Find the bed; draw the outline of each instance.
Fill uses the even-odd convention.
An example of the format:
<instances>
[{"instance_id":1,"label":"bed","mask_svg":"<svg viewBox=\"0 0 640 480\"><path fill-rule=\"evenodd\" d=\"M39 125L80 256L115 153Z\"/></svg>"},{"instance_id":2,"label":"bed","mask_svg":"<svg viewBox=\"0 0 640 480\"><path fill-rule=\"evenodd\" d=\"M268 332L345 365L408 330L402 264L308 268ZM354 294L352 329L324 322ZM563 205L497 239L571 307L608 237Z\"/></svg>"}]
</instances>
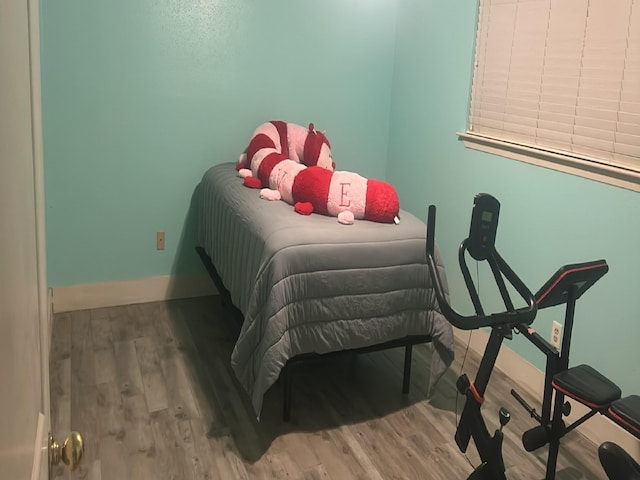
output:
<instances>
[{"instance_id":1,"label":"bed","mask_svg":"<svg viewBox=\"0 0 640 480\"><path fill-rule=\"evenodd\" d=\"M285 419L290 405L289 366L302 359L346 351L367 351L371 349L406 346L404 391L408 391L408 369L411 363L410 346L417 343L431 342L432 352L429 393L453 360L453 333L450 325L439 311L430 283L425 254L426 226L421 220L401 209L399 225L360 221L348 226L340 224L335 217L319 215L301 216L285 201L267 201L259 198L259 191L244 187L232 163L223 163L212 167L204 174L197 191L198 214L198 244L196 248L218 288L242 314L242 324L231 358L231 364L239 382L249 395L255 413L259 419L264 394L285 371ZM437 252L441 277L447 285L443 265Z\"/></svg>"}]
</instances>

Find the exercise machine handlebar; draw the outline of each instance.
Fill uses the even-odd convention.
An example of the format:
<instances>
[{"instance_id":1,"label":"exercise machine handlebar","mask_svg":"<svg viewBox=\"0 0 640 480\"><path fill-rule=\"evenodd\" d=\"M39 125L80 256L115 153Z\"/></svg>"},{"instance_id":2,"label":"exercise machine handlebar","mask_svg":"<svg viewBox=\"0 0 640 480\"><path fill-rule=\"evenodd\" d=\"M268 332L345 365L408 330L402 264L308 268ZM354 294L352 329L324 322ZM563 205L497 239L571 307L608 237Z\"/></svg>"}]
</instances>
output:
<instances>
[{"instance_id":1,"label":"exercise machine handlebar","mask_svg":"<svg viewBox=\"0 0 640 480\"><path fill-rule=\"evenodd\" d=\"M474 224L469 238L465 239L460 246L459 253L460 264L470 294L476 310L476 315L464 316L455 311L448 302L445 293L435 260L435 233L436 211L435 205L430 205L428 211L427 234L427 262L433 282L434 292L442 313L454 327L464 330L470 330L485 327L498 327L504 325L512 326L519 325L531 325L537 313L537 306L534 295L530 291L496 250L494 244L497 221L497 210L493 215L485 215L489 218L493 217L493 224L488 235L482 235L483 239L489 238L489 243L483 245L480 249L472 237ZM464 260L465 251L469 251L474 258L488 261L492 269L508 310L498 313L484 314ZM512 285L525 302L527 306L516 309L512 308L505 286L498 274L503 275ZM491 197L497 205L495 209L500 208L496 200ZM475 245L475 252L471 251Z\"/></svg>"}]
</instances>

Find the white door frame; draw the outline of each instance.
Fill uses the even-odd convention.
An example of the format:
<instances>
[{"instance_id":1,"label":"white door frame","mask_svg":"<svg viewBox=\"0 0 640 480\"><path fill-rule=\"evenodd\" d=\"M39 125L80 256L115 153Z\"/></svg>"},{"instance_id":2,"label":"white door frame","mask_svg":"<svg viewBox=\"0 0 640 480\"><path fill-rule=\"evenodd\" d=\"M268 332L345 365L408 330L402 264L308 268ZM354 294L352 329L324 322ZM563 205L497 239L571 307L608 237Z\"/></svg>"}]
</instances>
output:
<instances>
[{"instance_id":1,"label":"white door frame","mask_svg":"<svg viewBox=\"0 0 640 480\"><path fill-rule=\"evenodd\" d=\"M43 141L42 126L41 77L39 0L28 0L30 49L31 83L32 122L33 134L34 178L36 229L37 266L39 311L42 352L42 365L43 371L49 371L49 354L51 343L52 312L49 291L47 286L46 251L45 194ZM43 403L45 416L50 419L49 380L49 375L45 375L45 382L43 382Z\"/></svg>"},{"instance_id":2,"label":"white door frame","mask_svg":"<svg viewBox=\"0 0 640 480\"><path fill-rule=\"evenodd\" d=\"M49 363L49 354L51 346L52 318L52 312L51 301L47 285L46 252L45 194L42 114L40 36L39 0L28 0L31 85L32 127L34 173L36 250L37 259L38 299L38 307L40 328L42 397L41 405L43 410L38 431L39 438L35 440L41 445L36 450L32 475L32 480L44 480L49 478L49 468L47 451L48 443L48 435L51 430Z\"/></svg>"}]
</instances>

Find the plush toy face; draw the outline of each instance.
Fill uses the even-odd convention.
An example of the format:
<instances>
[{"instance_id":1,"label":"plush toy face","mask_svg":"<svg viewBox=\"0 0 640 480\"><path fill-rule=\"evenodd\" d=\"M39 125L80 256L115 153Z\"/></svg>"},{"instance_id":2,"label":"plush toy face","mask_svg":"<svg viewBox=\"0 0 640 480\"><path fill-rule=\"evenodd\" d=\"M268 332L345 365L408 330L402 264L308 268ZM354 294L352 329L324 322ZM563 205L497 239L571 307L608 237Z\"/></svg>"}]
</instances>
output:
<instances>
[{"instance_id":1,"label":"plush toy face","mask_svg":"<svg viewBox=\"0 0 640 480\"><path fill-rule=\"evenodd\" d=\"M333 172L335 165L332 158L330 144L326 136L321 132L315 130L313 123L309 124L308 134L304 146L304 163L308 166L317 166Z\"/></svg>"},{"instance_id":2,"label":"plush toy face","mask_svg":"<svg viewBox=\"0 0 640 480\"><path fill-rule=\"evenodd\" d=\"M322 168L326 169L330 171L334 171L335 167L335 162L333 161L330 147L327 143L323 143L321 147L319 156L316 165Z\"/></svg>"}]
</instances>

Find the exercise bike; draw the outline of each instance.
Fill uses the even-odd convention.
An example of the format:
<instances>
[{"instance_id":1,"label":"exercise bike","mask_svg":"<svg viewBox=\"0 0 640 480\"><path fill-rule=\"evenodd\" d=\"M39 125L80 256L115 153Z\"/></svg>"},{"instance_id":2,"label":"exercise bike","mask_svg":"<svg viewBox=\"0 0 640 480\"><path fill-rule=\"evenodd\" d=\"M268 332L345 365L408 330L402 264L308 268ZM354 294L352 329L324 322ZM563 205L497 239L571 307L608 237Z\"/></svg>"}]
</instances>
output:
<instances>
[{"instance_id":1,"label":"exercise bike","mask_svg":"<svg viewBox=\"0 0 640 480\"><path fill-rule=\"evenodd\" d=\"M585 365L569 368L569 349L576 301L609 270L605 260L568 265L560 268L534 296L498 253L495 244L500 204L495 198L487 194L478 194L474 200L469 237L461 243L459 250L459 263L476 315L465 317L454 311L446 299L435 263L435 206L429 206L427 240L427 261L437 300L443 314L452 325L463 330L491 327L491 333L474 382L464 374L457 380L456 387L467 398L456 432L455 439L460 451L465 452L472 437L482 461L470 476L469 480L506 480L504 462L502 456L503 427L509 422L510 413L502 407L499 411L500 428L492 435L488 431L480 410L488 382L503 340L512 338L513 331L522 334L547 356L542 411L539 415L514 389L510 392L540 424L524 433L523 438L524 450L531 451L548 444L549 450L546 468L546 480L554 480L560 441L562 437L597 413L605 414L637 437L640 430L639 396L622 398L620 389L594 369ZM506 309L501 313L485 314L466 262L466 252L477 261L487 260ZM565 331L560 352L530 327L539 309L566 303ZM608 442L600 447L599 453L603 467L612 480L640 480L637 476L640 468L632 458L616 445ZM567 428L562 418L570 413L570 404L564 401L565 395L591 407L591 411ZM507 279L528 305L515 310L503 278Z\"/></svg>"},{"instance_id":2,"label":"exercise bike","mask_svg":"<svg viewBox=\"0 0 640 480\"><path fill-rule=\"evenodd\" d=\"M502 456L503 428L510 420L510 413L502 407L499 411L500 428L491 436L480 411L486 389L504 338L512 338L513 328L517 325L531 325L538 311L534 296L497 251L495 245L500 205L494 197L486 194L478 194L474 200L469 236L460 244L458 260L476 315L464 316L456 312L447 302L435 261L435 226L436 206L430 205L428 212L427 243L427 262L435 293L441 312L453 326L463 330L471 330L491 326L491 332L474 381L470 380L466 374L461 375L456 383L457 390L467 398L455 433L455 441L461 451L465 453L472 437L480 456L481 463L468 478L472 480L506 480L504 461ZM466 262L466 252L477 261L487 261L505 306L505 311L486 315ZM515 308L508 292L505 279L512 285L525 302L525 307Z\"/></svg>"}]
</instances>

